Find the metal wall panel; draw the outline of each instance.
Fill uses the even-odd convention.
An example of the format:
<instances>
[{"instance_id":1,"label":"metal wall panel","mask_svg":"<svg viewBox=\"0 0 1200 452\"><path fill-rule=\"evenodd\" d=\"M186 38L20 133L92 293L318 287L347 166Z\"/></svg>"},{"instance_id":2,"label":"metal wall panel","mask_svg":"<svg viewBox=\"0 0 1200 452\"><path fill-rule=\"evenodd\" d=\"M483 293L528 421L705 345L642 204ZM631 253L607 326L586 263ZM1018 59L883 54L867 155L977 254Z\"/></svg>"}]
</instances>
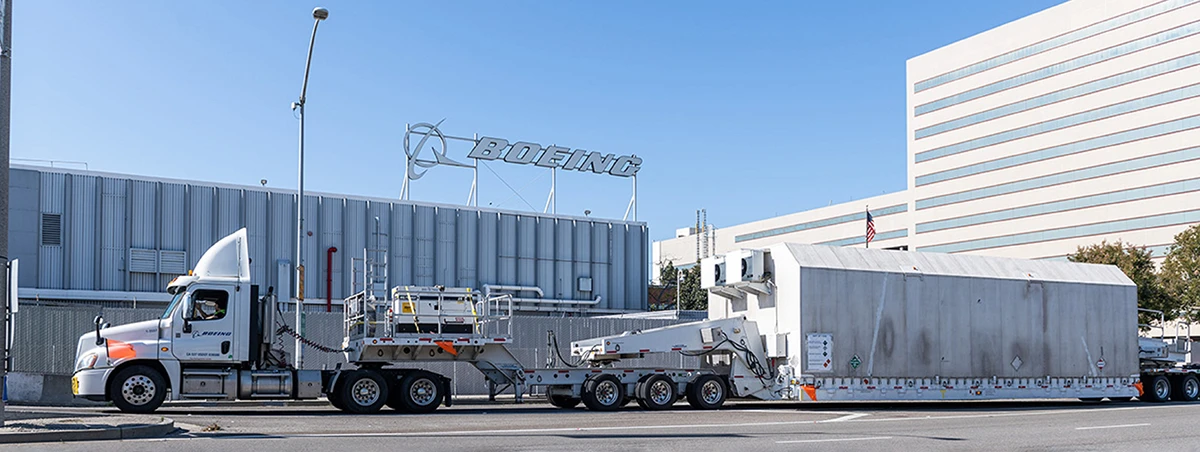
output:
<instances>
[{"instance_id":1,"label":"metal wall panel","mask_svg":"<svg viewBox=\"0 0 1200 452\"><path fill-rule=\"evenodd\" d=\"M328 250L328 246L335 246L339 249L338 254L334 256L335 270L333 283L334 293L349 294L354 293L354 287L350 280L353 276L352 258L362 258L365 248L378 249L374 238L377 225L374 218L367 218L367 202L359 200L345 200L343 221L344 225L341 243L328 245L322 252L323 260ZM371 258L383 258L373 254ZM361 273L358 278L362 279Z\"/></svg>"},{"instance_id":2,"label":"metal wall panel","mask_svg":"<svg viewBox=\"0 0 1200 452\"><path fill-rule=\"evenodd\" d=\"M39 241L37 287L52 289L61 289L65 287L65 258L64 245L41 245ZM66 175L57 173L43 173L41 177L39 195L39 213L59 214L65 216L66 184ZM63 223L63 229L67 226ZM39 240L41 236L39 231Z\"/></svg>"},{"instance_id":3,"label":"metal wall panel","mask_svg":"<svg viewBox=\"0 0 1200 452\"><path fill-rule=\"evenodd\" d=\"M236 231L245 225L243 219L242 190L227 188L217 188L216 213L216 220L214 233L217 238L224 237Z\"/></svg>"},{"instance_id":4,"label":"metal wall panel","mask_svg":"<svg viewBox=\"0 0 1200 452\"><path fill-rule=\"evenodd\" d=\"M390 213L391 203L369 202L366 207L365 218L365 223L368 233L365 237L366 241L366 245L373 249L382 250L388 250L390 245L391 217ZM394 260L392 256L388 256L389 274L380 276L388 276L388 286L394 286L394 282L391 278L391 268L394 264Z\"/></svg>"},{"instance_id":5,"label":"metal wall panel","mask_svg":"<svg viewBox=\"0 0 1200 452\"><path fill-rule=\"evenodd\" d=\"M96 187L98 178L91 176L72 175L68 180L68 204L70 208L64 219L64 245L66 249L65 259L67 260L66 289L94 290L98 287L96 283L98 238L97 233L97 208L99 204L98 193Z\"/></svg>"},{"instance_id":6,"label":"metal wall panel","mask_svg":"<svg viewBox=\"0 0 1200 452\"><path fill-rule=\"evenodd\" d=\"M414 285L430 286L435 284L436 263L435 259L436 224L437 220L435 207L426 206L416 206L414 217L414 236L413 240L414 252Z\"/></svg>"},{"instance_id":7,"label":"metal wall panel","mask_svg":"<svg viewBox=\"0 0 1200 452\"><path fill-rule=\"evenodd\" d=\"M269 196L270 213L269 218L269 237L268 256L266 260L268 286L275 286L280 299L286 299L293 295L293 287L278 287L278 282L285 278L289 281L295 280L292 275L279 275L278 261L289 262L289 269L293 260L295 234L294 230L295 226L295 196L273 193Z\"/></svg>"},{"instance_id":8,"label":"metal wall panel","mask_svg":"<svg viewBox=\"0 0 1200 452\"><path fill-rule=\"evenodd\" d=\"M608 223L598 223L592 225L591 232L593 238L591 254L592 258L591 273L593 280L593 287L592 298L599 296L602 304L612 298L610 289L611 285L610 232L613 228Z\"/></svg>"},{"instance_id":9,"label":"metal wall panel","mask_svg":"<svg viewBox=\"0 0 1200 452\"><path fill-rule=\"evenodd\" d=\"M498 214L491 212L478 212L478 235L476 244L477 252L477 281L499 282L498 267L499 251L498 226Z\"/></svg>"},{"instance_id":10,"label":"metal wall panel","mask_svg":"<svg viewBox=\"0 0 1200 452\"><path fill-rule=\"evenodd\" d=\"M611 256L609 296L599 304L605 307L624 307L624 299L627 295L626 291L628 286L626 279L628 275L628 254L626 246L627 240L627 229L625 225L614 225L611 230Z\"/></svg>"},{"instance_id":11,"label":"metal wall panel","mask_svg":"<svg viewBox=\"0 0 1200 452\"><path fill-rule=\"evenodd\" d=\"M535 284L543 289L546 298L558 298L557 286L554 263L555 251L555 222L554 218L538 217L529 217L529 221L536 221L537 229L535 263L537 275Z\"/></svg>"},{"instance_id":12,"label":"metal wall panel","mask_svg":"<svg viewBox=\"0 0 1200 452\"><path fill-rule=\"evenodd\" d=\"M414 255L414 235L413 231L414 217L414 206L408 204L392 203L391 239L392 243L390 251L392 264L389 265L390 279L393 285L413 285L415 280Z\"/></svg>"},{"instance_id":13,"label":"metal wall panel","mask_svg":"<svg viewBox=\"0 0 1200 452\"><path fill-rule=\"evenodd\" d=\"M302 239L302 260L301 264L305 266L305 284L304 293L305 299L310 299L323 297L322 288L319 284L313 284L316 280L323 279L319 274L320 262L324 261L323 249L319 246L322 232L322 226L320 217L322 197L314 195L304 195L304 212L303 216L304 232ZM294 237L294 233L290 234Z\"/></svg>"},{"instance_id":14,"label":"metal wall panel","mask_svg":"<svg viewBox=\"0 0 1200 452\"><path fill-rule=\"evenodd\" d=\"M358 212L358 218L350 225L346 224L348 217L353 214L345 205L345 200L339 198L321 197L320 211L313 217L313 224L319 225L319 240L314 241L318 244L315 251L305 258L306 277L306 285L316 290L307 290L309 298L324 300L326 296L327 285L326 280L329 269L326 264L328 247L335 247L349 251L335 257L332 272L332 289L339 293L350 293L350 258L362 256L362 244L354 248L348 248L342 243L345 236L354 233L352 227L357 227L361 232L362 210Z\"/></svg>"},{"instance_id":15,"label":"metal wall panel","mask_svg":"<svg viewBox=\"0 0 1200 452\"><path fill-rule=\"evenodd\" d=\"M215 188L197 185L188 185L187 215L182 219L188 227L188 238L186 251L188 252L188 269L194 269L203 252L219 238L215 235L214 228L215 221L214 212Z\"/></svg>"},{"instance_id":16,"label":"metal wall panel","mask_svg":"<svg viewBox=\"0 0 1200 452\"><path fill-rule=\"evenodd\" d=\"M129 249L127 237L128 230L127 223L129 182L127 179L99 178L101 194L101 206L99 218L99 232L100 260L96 268L99 278L99 290L113 290L122 291L126 290L126 267L125 262Z\"/></svg>"},{"instance_id":17,"label":"metal wall panel","mask_svg":"<svg viewBox=\"0 0 1200 452\"><path fill-rule=\"evenodd\" d=\"M645 268L647 259L645 252L647 244L645 227L629 224L626 239L626 257L625 264L627 272L625 277L626 291L621 304L614 303L609 306L614 309L638 310L645 309L641 302L647 295L647 282L648 274Z\"/></svg>"},{"instance_id":18,"label":"metal wall panel","mask_svg":"<svg viewBox=\"0 0 1200 452\"><path fill-rule=\"evenodd\" d=\"M591 258L592 254L592 235L593 223L589 221L580 221L576 220L573 230L574 235L573 252L574 257L572 263L575 280L571 282L574 288L572 299L583 299L594 298L594 290L585 292L580 290L579 278L592 278L592 262ZM592 279L593 284L596 282Z\"/></svg>"},{"instance_id":19,"label":"metal wall panel","mask_svg":"<svg viewBox=\"0 0 1200 452\"><path fill-rule=\"evenodd\" d=\"M479 212L472 209L457 209L457 238L455 243L457 268L455 285L462 287L478 287L477 282L478 242L479 234L478 230Z\"/></svg>"},{"instance_id":20,"label":"metal wall panel","mask_svg":"<svg viewBox=\"0 0 1200 452\"><path fill-rule=\"evenodd\" d=\"M517 216L512 214L499 214L499 235L497 241L498 250L497 267L497 282L502 285L516 285L520 283L518 276L519 262L519 240Z\"/></svg>"},{"instance_id":21,"label":"metal wall panel","mask_svg":"<svg viewBox=\"0 0 1200 452\"><path fill-rule=\"evenodd\" d=\"M246 190L243 195L243 199L245 226L247 230L252 284L260 284L261 292L265 294L268 286L272 286L269 269L275 266L272 259L268 259L269 239L271 235L269 229L269 220L270 210L268 193L260 191Z\"/></svg>"},{"instance_id":22,"label":"metal wall panel","mask_svg":"<svg viewBox=\"0 0 1200 452\"><path fill-rule=\"evenodd\" d=\"M538 279L535 255L537 247L537 224L536 217L528 216L517 216L517 284L524 286L537 286ZM551 287L546 287L542 289L550 294Z\"/></svg>"},{"instance_id":23,"label":"metal wall panel","mask_svg":"<svg viewBox=\"0 0 1200 452\"><path fill-rule=\"evenodd\" d=\"M567 219L557 219L554 254L555 292L554 298L565 299L575 299L577 286L573 262L574 256L574 235L575 221Z\"/></svg>"},{"instance_id":24,"label":"metal wall panel","mask_svg":"<svg viewBox=\"0 0 1200 452\"><path fill-rule=\"evenodd\" d=\"M8 250L10 259L18 259L25 270L20 272L17 287L36 287L39 266L41 215L38 205L40 198L40 172L15 169L10 171L10 189L9 196L10 204Z\"/></svg>"},{"instance_id":25,"label":"metal wall panel","mask_svg":"<svg viewBox=\"0 0 1200 452\"><path fill-rule=\"evenodd\" d=\"M173 251L188 251L188 235L190 219L187 208L188 202L188 187L182 184L161 182L158 187L160 194L160 202L158 210L162 213L158 221L159 246L162 250ZM155 291L162 291L176 275L170 274L160 274L157 282ZM189 261L192 255L188 252Z\"/></svg>"},{"instance_id":26,"label":"metal wall panel","mask_svg":"<svg viewBox=\"0 0 1200 452\"><path fill-rule=\"evenodd\" d=\"M456 209L444 207L436 208L436 223L435 240L434 251L435 261L434 284L440 284L453 286L456 279L456 260L455 245L457 224Z\"/></svg>"}]
</instances>

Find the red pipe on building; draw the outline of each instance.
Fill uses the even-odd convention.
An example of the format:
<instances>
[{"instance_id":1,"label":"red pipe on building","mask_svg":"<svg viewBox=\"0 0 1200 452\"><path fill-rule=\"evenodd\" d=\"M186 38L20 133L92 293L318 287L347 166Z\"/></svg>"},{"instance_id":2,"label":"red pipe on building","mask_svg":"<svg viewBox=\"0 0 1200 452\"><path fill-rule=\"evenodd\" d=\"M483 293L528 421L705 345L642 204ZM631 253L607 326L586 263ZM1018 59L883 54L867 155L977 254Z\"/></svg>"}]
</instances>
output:
<instances>
[{"instance_id":1,"label":"red pipe on building","mask_svg":"<svg viewBox=\"0 0 1200 452\"><path fill-rule=\"evenodd\" d=\"M327 312L331 312L332 286L333 256L338 250L336 247L329 247L327 250L327 278L326 282L327 296L326 304Z\"/></svg>"}]
</instances>

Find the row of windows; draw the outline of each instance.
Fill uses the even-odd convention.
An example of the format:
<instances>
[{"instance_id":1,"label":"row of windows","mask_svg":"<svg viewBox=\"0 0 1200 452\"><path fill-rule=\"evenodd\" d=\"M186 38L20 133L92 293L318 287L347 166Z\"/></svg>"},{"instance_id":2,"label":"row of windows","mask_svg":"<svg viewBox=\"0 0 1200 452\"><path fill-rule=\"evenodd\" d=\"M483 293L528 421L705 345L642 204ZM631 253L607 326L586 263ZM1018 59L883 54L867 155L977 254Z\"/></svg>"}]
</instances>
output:
<instances>
[{"instance_id":1,"label":"row of windows","mask_svg":"<svg viewBox=\"0 0 1200 452\"><path fill-rule=\"evenodd\" d=\"M1167 73L1200 65L1200 52L1166 61L1061 90L1028 99L916 130L914 134L916 139L920 139L1036 108L1134 82L1143 80Z\"/></svg>"},{"instance_id":2,"label":"row of windows","mask_svg":"<svg viewBox=\"0 0 1200 452\"><path fill-rule=\"evenodd\" d=\"M1200 147L1192 147L1175 151L1075 170L982 188L917 200L915 208L919 210L950 204L1040 188L1099 177L1128 172L1200 159Z\"/></svg>"},{"instance_id":3,"label":"row of windows","mask_svg":"<svg viewBox=\"0 0 1200 452\"><path fill-rule=\"evenodd\" d=\"M863 221L865 226L866 215L865 212L859 212L830 218L776 228L763 231L735 236L735 243L812 229L855 221ZM901 204L878 209L872 210L872 215L877 218L883 216L907 211L907 204Z\"/></svg>"},{"instance_id":4,"label":"row of windows","mask_svg":"<svg viewBox=\"0 0 1200 452\"><path fill-rule=\"evenodd\" d=\"M861 244L865 242L865 234L863 235L836 240L817 243L815 245L842 246L847 246ZM873 241L879 241L891 239L907 237L908 232L907 229L896 230L877 233L873 239Z\"/></svg>"},{"instance_id":5,"label":"row of windows","mask_svg":"<svg viewBox=\"0 0 1200 452\"><path fill-rule=\"evenodd\" d=\"M972 215L956 218L916 224L916 233L922 233L1040 215L1153 198L1191 192L1200 190L1200 178L1154 185L1125 190L1058 201L1037 204L1015 208Z\"/></svg>"},{"instance_id":6,"label":"row of windows","mask_svg":"<svg viewBox=\"0 0 1200 452\"><path fill-rule=\"evenodd\" d=\"M1168 42L1180 39L1200 33L1200 23L1193 22L1173 29L1059 63L972 89L914 107L914 115L918 116L1002 91L1051 77L1055 75L1115 58Z\"/></svg>"},{"instance_id":7,"label":"row of windows","mask_svg":"<svg viewBox=\"0 0 1200 452\"><path fill-rule=\"evenodd\" d=\"M914 92L917 93L999 66L1115 29L1153 16L1191 4L1198 0L1172 0L1163 2L1113 18L1034 44L919 82L914 85Z\"/></svg>"},{"instance_id":8,"label":"row of windows","mask_svg":"<svg viewBox=\"0 0 1200 452\"><path fill-rule=\"evenodd\" d=\"M1024 244L1129 231L1195 223L1200 222L1200 210L1188 211L1107 222L1007 235L948 244L920 247L918 251L951 253L1019 245Z\"/></svg>"},{"instance_id":9,"label":"row of windows","mask_svg":"<svg viewBox=\"0 0 1200 452\"><path fill-rule=\"evenodd\" d=\"M1200 96L1200 83L1132 100L1058 118L978 138L917 153L915 158L917 163L955 154L966 152L997 144L1063 129L1090 122L1107 119L1126 114Z\"/></svg>"},{"instance_id":10,"label":"row of windows","mask_svg":"<svg viewBox=\"0 0 1200 452\"><path fill-rule=\"evenodd\" d=\"M1200 115L1197 115L1084 140L1050 147L1030 152L919 176L915 178L915 185L920 186L1016 166L1020 165L1093 150L1200 127Z\"/></svg>"}]
</instances>

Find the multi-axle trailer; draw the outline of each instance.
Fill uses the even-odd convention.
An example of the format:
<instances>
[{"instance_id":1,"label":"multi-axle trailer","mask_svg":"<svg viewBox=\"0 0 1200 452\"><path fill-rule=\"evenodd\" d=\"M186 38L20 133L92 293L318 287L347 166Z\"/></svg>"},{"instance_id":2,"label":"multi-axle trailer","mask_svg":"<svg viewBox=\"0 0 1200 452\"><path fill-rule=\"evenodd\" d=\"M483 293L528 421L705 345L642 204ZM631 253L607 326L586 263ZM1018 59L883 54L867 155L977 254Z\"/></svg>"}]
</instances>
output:
<instances>
[{"instance_id":1,"label":"multi-axle trailer","mask_svg":"<svg viewBox=\"0 0 1200 452\"><path fill-rule=\"evenodd\" d=\"M379 266L364 256L363 289L345 300L342 351L349 366L326 371L291 368L284 352L273 345L276 334L295 332L283 325L273 290L262 296L250 283L247 238L244 228L219 241L202 256L193 272L175 279L167 288L174 298L161 319L110 328L98 318L95 330L80 337L72 383L76 396L111 401L124 412L152 412L168 399L313 399L324 395L336 408L355 413L373 413L384 407L421 414L451 403L449 377L410 365L414 362L468 362L484 374L493 395L510 389L518 401L534 390L545 394L554 406L614 410L632 401L646 409L665 409L684 399L696 409L715 409L732 396L765 400L973 400L1029 398L1196 400L1200 393L1195 367L1178 363L1191 341L1136 338L1136 294L1131 282L1115 268L998 259L964 272L976 259L885 251L858 251L795 245L743 251L702 263L704 284L711 294L709 320L571 342L570 354L576 362L549 368L527 368L512 354L512 297L459 288L398 286L383 292L369 273ZM656 353L701 356L704 363L695 368L629 367L623 361ZM1079 308L1079 316L1063 315Z\"/></svg>"}]
</instances>

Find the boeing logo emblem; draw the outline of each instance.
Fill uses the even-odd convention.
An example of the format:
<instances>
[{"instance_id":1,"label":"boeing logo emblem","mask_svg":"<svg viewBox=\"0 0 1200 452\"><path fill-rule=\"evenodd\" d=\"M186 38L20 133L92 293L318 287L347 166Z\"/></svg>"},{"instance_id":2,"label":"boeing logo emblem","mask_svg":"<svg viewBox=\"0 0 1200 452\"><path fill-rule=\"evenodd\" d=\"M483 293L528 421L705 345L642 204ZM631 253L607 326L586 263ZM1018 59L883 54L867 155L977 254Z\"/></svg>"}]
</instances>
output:
<instances>
[{"instance_id":1,"label":"boeing logo emblem","mask_svg":"<svg viewBox=\"0 0 1200 452\"><path fill-rule=\"evenodd\" d=\"M506 139L485 136L475 140L473 148L468 155L471 159L488 161L501 160L514 164L533 164L543 167L577 171L588 171L622 177L633 177L640 169L642 159L634 155L615 155L557 146L544 147L537 143L522 141L511 143ZM447 156L447 138L438 128L444 120L435 124L417 123L406 131L403 143L408 160L407 175L410 180L419 179L432 168L438 165L445 165L469 168L474 166L453 160ZM433 160L421 159L421 152L428 146L433 155Z\"/></svg>"}]
</instances>

